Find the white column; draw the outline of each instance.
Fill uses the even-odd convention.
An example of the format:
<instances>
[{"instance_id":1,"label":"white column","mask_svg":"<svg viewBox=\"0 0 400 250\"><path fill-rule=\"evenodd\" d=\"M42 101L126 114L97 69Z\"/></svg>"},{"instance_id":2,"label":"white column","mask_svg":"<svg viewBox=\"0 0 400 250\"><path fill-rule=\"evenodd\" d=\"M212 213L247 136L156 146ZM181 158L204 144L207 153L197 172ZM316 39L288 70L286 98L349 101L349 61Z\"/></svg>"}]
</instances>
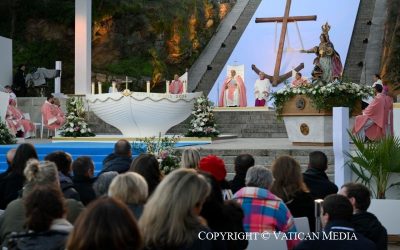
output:
<instances>
[{"instance_id":1,"label":"white column","mask_svg":"<svg viewBox=\"0 0 400 250\"><path fill-rule=\"evenodd\" d=\"M92 0L75 0L75 94L90 94L91 92L91 40L92 6Z\"/></svg>"},{"instance_id":2,"label":"white column","mask_svg":"<svg viewBox=\"0 0 400 250\"><path fill-rule=\"evenodd\" d=\"M60 76L56 77L54 80L54 96L58 96L62 95L61 92L61 78L62 62L60 61L56 61L55 65L55 69L58 70L60 70Z\"/></svg>"},{"instance_id":3,"label":"white column","mask_svg":"<svg viewBox=\"0 0 400 250\"><path fill-rule=\"evenodd\" d=\"M349 167L345 166L345 164L348 158L345 154L345 152L349 152L349 138L348 134L349 122L349 108L345 107L333 107L333 147L334 153L335 175L335 183L339 188L345 183L351 181L351 171Z\"/></svg>"},{"instance_id":4,"label":"white column","mask_svg":"<svg viewBox=\"0 0 400 250\"><path fill-rule=\"evenodd\" d=\"M394 103L393 110L393 123L394 135L400 137L400 103Z\"/></svg>"}]
</instances>

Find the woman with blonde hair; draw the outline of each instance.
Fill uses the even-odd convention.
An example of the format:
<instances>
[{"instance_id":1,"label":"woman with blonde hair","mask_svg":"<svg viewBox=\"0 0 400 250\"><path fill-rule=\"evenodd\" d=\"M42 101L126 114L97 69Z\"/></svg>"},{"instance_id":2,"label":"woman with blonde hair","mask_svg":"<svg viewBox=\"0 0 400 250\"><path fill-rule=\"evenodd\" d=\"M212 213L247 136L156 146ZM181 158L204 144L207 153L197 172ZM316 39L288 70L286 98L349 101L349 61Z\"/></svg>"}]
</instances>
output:
<instances>
[{"instance_id":1,"label":"woman with blonde hair","mask_svg":"<svg viewBox=\"0 0 400 250\"><path fill-rule=\"evenodd\" d=\"M271 188L271 192L283 200L293 216L294 217L307 217L308 219L311 231L315 231L314 201L305 183L304 183L300 165L296 160L289 156L281 156L274 161L271 169L274 180Z\"/></svg>"},{"instance_id":2,"label":"woman with blonde hair","mask_svg":"<svg viewBox=\"0 0 400 250\"><path fill-rule=\"evenodd\" d=\"M182 168L190 168L197 169L199 166L200 158L200 154L197 149L193 148L188 148L183 151L180 164Z\"/></svg>"},{"instance_id":3,"label":"woman with blonde hair","mask_svg":"<svg viewBox=\"0 0 400 250\"><path fill-rule=\"evenodd\" d=\"M135 216L136 219L139 219L143 211L143 208L148 196L148 187L146 182L144 178L140 174L132 172L127 172L119 175L114 178L111 183L108 190L108 196L116 198L120 200L126 204L131 210Z\"/></svg>"},{"instance_id":4,"label":"woman with blonde hair","mask_svg":"<svg viewBox=\"0 0 400 250\"><path fill-rule=\"evenodd\" d=\"M166 176L157 188L146 204L144 211L139 221L139 226L142 232L145 248L149 250L158 249L183 249L187 250L192 249L212 249L212 241L200 240L199 235L202 231L209 232L204 219L199 215L203 204L210 193L211 188L206 179L194 170L190 169L178 169Z\"/></svg>"}]
</instances>

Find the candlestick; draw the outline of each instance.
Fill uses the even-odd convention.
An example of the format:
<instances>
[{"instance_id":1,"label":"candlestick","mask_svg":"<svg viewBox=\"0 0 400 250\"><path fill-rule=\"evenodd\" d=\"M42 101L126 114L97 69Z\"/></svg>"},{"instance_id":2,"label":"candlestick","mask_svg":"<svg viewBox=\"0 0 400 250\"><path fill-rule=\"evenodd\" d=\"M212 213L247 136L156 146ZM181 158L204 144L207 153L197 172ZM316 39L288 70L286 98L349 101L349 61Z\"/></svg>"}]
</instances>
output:
<instances>
[{"instance_id":1,"label":"candlestick","mask_svg":"<svg viewBox=\"0 0 400 250\"><path fill-rule=\"evenodd\" d=\"M91 94L94 95L95 93L95 84L96 83L92 82L91 87Z\"/></svg>"},{"instance_id":2,"label":"candlestick","mask_svg":"<svg viewBox=\"0 0 400 250\"><path fill-rule=\"evenodd\" d=\"M98 82L98 93L101 94L102 94L102 83L100 82Z\"/></svg>"},{"instance_id":3,"label":"candlestick","mask_svg":"<svg viewBox=\"0 0 400 250\"><path fill-rule=\"evenodd\" d=\"M114 80L112 83L112 90L113 94L115 92L117 92L116 89L116 83Z\"/></svg>"},{"instance_id":4,"label":"candlestick","mask_svg":"<svg viewBox=\"0 0 400 250\"><path fill-rule=\"evenodd\" d=\"M128 77L126 75L126 89L128 89Z\"/></svg>"},{"instance_id":5,"label":"candlestick","mask_svg":"<svg viewBox=\"0 0 400 250\"><path fill-rule=\"evenodd\" d=\"M146 89L147 93L150 93L150 81L147 81L146 84Z\"/></svg>"},{"instance_id":6,"label":"candlestick","mask_svg":"<svg viewBox=\"0 0 400 250\"><path fill-rule=\"evenodd\" d=\"M168 79L166 82L166 94L169 94L170 93L169 88L170 82Z\"/></svg>"},{"instance_id":7,"label":"candlestick","mask_svg":"<svg viewBox=\"0 0 400 250\"><path fill-rule=\"evenodd\" d=\"M187 93L187 82L185 79L183 82L183 93Z\"/></svg>"}]
</instances>

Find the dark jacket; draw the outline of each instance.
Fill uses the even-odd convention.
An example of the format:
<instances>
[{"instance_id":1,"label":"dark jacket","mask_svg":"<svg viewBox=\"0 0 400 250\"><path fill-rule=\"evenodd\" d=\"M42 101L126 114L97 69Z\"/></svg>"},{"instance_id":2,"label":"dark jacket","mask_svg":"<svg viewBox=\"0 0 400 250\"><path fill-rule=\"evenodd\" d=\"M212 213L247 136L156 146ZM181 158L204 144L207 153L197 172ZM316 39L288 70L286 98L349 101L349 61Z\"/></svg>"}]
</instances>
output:
<instances>
[{"instance_id":1,"label":"dark jacket","mask_svg":"<svg viewBox=\"0 0 400 250\"><path fill-rule=\"evenodd\" d=\"M69 199L74 199L78 201L80 201L80 198L79 194L75 188L72 180L69 176L66 176L60 172L59 173L60 186L64 196L64 198Z\"/></svg>"},{"instance_id":2,"label":"dark jacket","mask_svg":"<svg viewBox=\"0 0 400 250\"><path fill-rule=\"evenodd\" d=\"M314 201L310 193L307 193L302 191L296 193L293 199L284 202L290 211L293 217L307 217L309 222L310 229L311 233L315 231L315 220Z\"/></svg>"},{"instance_id":3,"label":"dark jacket","mask_svg":"<svg viewBox=\"0 0 400 250\"><path fill-rule=\"evenodd\" d=\"M324 199L327 195L331 194L335 194L338 192L338 188L335 184L331 182L325 172L318 169L313 168L309 168L303 173L303 177L304 181L309 189L311 194L314 199Z\"/></svg>"},{"instance_id":4,"label":"dark jacket","mask_svg":"<svg viewBox=\"0 0 400 250\"><path fill-rule=\"evenodd\" d=\"M46 232L37 233L33 232L21 233L11 235L10 239L8 243L8 249L11 250L45 250L43 249L50 250L64 250L68 236L68 232L50 230Z\"/></svg>"},{"instance_id":5,"label":"dark jacket","mask_svg":"<svg viewBox=\"0 0 400 250\"><path fill-rule=\"evenodd\" d=\"M233 194L234 194L242 188L246 186L245 183L245 174L241 175L242 174L236 174L232 180L230 182L229 180L230 189L231 189Z\"/></svg>"},{"instance_id":6,"label":"dark jacket","mask_svg":"<svg viewBox=\"0 0 400 250\"><path fill-rule=\"evenodd\" d=\"M322 239L321 233L319 239L309 240L305 240L301 242L293 249L298 250L312 250L316 249L331 250L376 250L376 247L374 243L362 235L355 232L351 227L350 223L341 221L334 221L328 223L324 231L327 233L332 232L337 232L348 233L350 238L351 238L354 232L356 239L350 240L338 240Z\"/></svg>"},{"instance_id":7,"label":"dark jacket","mask_svg":"<svg viewBox=\"0 0 400 250\"><path fill-rule=\"evenodd\" d=\"M364 211L352 215L352 222L353 226L356 231L372 241L376 244L378 250L387 250L387 232L384 226L382 225L374 214Z\"/></svg>"},{"instance_id":8,"label":"dark jacket","mask_svg":"<svg viewBox=\"0 0 400 250\"><path fill-rule=\"evenodd\" d=\"M76 191L78 191L80 198L80 199L85 206L91 202L92 200L96 199L96 195L94 190L93 187L93 183L95 182L96 178L92 178L84 176L73 176L73 178L72 178Z\"/></svg>"},{"instance_id":9,"label":"dark jacket","mask_svg":"<svg viewBox=\"0 0 400 250\"><path fill-rule=\"evenodd\" d=\"M130 167L132 161L132 157L124 156L119 156L113 153L110 153L103 161L103 168L99 175L102 173L111 171L115 171L119 173L123 173L128 171Z\"/></svg>"},{"instance_id":10,"label":"dark jacket","mask_svg":"<svg viewBox=\"0 0 400 250\"><path fill-rule=\"evenodd\" d=\"M27 87L25 81L25 75L23 70L18 69L14 76L13 80L12 89L16 95L16 96L21 97L25 97L27 94Z\"/></svg>"},{"instance_id":11,"label":"dark jacket","mask_svg":"<svg viewBox=\"0 0 400 250\"><path fill-rule=\"evenodd\" d=\"M24 177L15 173L11 172L6 172L0 175L0 209L4 210L10 202L18 198L24 182Z\"/></svg>"}]
</instances>

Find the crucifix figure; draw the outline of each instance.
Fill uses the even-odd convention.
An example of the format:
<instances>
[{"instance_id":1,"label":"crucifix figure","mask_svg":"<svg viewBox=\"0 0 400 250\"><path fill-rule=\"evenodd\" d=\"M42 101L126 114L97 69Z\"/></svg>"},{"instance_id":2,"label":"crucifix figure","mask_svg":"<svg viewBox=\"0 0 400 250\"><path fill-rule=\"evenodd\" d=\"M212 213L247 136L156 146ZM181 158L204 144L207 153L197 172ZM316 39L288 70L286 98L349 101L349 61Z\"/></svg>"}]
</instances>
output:
<instances>
[{"instance_id":1,"label":"crucifix figure","mask_svg":"<svg viewBox=\"0 0 400 250\"><path fill-rule=\"evenodd\" d=\"M289 16L290 9L291 5L291 0L287 0L286 3L285 12L283 17L258 18L254 21L257 23L274 22L278 22L282 23L282 27L280 37L278 50L276 60L274 72L273 76L265 74L267 78L271 81L273 86L275 86L280 83L291 77L292 75L291 71L283 75L278 75L280 74L280 70L283 52L285 40L285 38L287 31L287 26L288 22L305 21L314 21L317 19L317 15L309 16ZM302 62L293 70L298 71L304 68L304 64ZM252 69L259 75L260 70L253 64Z\"/></svg>"}]
</instances>

